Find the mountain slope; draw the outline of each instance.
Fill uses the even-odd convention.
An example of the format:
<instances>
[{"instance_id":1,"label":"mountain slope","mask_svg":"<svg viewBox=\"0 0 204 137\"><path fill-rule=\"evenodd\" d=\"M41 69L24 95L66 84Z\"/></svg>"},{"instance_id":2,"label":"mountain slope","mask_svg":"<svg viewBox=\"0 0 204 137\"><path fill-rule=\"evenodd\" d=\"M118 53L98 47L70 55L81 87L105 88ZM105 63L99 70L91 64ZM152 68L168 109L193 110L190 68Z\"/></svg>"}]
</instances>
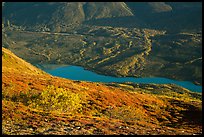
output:
<instances>
[{"instance_id":1,"label":"mountain slope","mask_svg":"<svg viewBox=\"0 0 204 137\"><path fill-rule=\"evenodd\" d=\"M116 2L111 3L101 2L103 3L92 2L50 3L28 3L6 3L3 7L3 18L4 22L2 31L4 31L3 36L3 46L9 49L20 57L33 64L48 63L57 64L80 65L87 69L103 74L116 76L145 77L165 77L178 80L186 81L190 81L199 85L202 85L202 22L202 4L199 2L187 3L189 2L157 2L153 3L149 2ZM65 33L55 33L57 32L67 32Z\"/></svg>"},{"instance_id":2,"label":"mountain slope","mask_svg":"<svg viewBox=\"0 0 204 137\"><path fill-rule=\"evenodd\" d=\"M183 31L199 31L202 27L202 4L199 2L126 2L126 3L130 8L134 14L136 16L133 16L148 24L145 27L163 30L166 30L171 33L175 33Z\"/></svg>"},{"instance_id":3,"label":"mountain slope","mask_svg":"<svg viewBox=\"0 0 204 137\"><path fill-rule=\"evenodd\" d=\"M13 2L11 3L7 2L3 7L3 21L7 24L8 19L11 25L12 24L25 27L30 30L58 31L57 32L63 31L63 32L72 30L78 26L82 24L99 25L106 26L129 27L145 27L162 30L163 29L167 30L172 33L179 32L184 30L188 30L195 31L200 30L202 26L202 22L201 18L202 14L202 4L199 2L124 2L59 2L25 2L17 3Z\"/></svg>"},{"instance_id":4,"label":"mountain slope","mask_svg":"<svg viewBox=\"0 0 204 137\"><path fill-rule=\"evenodd\" d=\"M7 47L17 55L20 57L33 64L59 64L78 65L101 74L116 76L144 77L163 77L185 81L190 81L199 85L202 85L202 33L198 32L195 33L191 32L186 32L173 34L151 29L141 29L133 28L135 29L115 27L91 26L89 27L85 26L77 29L75 33L50 33L14 30L5 29L5 36L3 36L3 47Z\"/></svg>"},{"instance_id":5,"label":"mountain slope","mask_svg":"<svg viewBox=\"0 0 204 137\"><path fill-rule=\"evenodd\" d=\"M202 120L201 122L202 113L201 109L202 103L201 98L201 94L191 92L183 88L174 85L136 84L123 84L111 83L107 84L78 81L73 81L56 77L53 77L44 73L36 73L36 71L40 72L39 70L27 63L26 63L9 51L3 48L2 51L2 59L3 63L2 72L2 133L5 134L21 135L40 134L65 134L69 135L78 134L160 134L167 134L171 135L180 134L202 134Z\"/></svg>"},{"instance_id":6,"label":"mountain slope","mask_svg":"<svg viewBox=\"0 0 204 137\"><path fill-rule=\"evenodd\" d=\"M136 16L140 14L150 14L155 13L168 12L172 11L172 7L168 4L167 4L164 2L126 2L127 5L131 8L133 12Z\"/></svg>"},{"instance_id":7,"label":"mountain slope","mask_svg":"<svg viewBox=\"0 0 204 137\"><path fill-rule=\"evenodd\" d=\"M40 74L44 74L45 73L41 70L35 67L29 63L18 57L10 51L9 50L4 48L3 46L2 48L2 58L3 56L2 65L2 73L4 72L11 71L16 73L20 73L24 72L25 73Z\"/></svg>"},{"instance_id":8,"label":"mountain slope","mask_svg":"<svg viewBox=\"0 0 204 137\"><path fill-rule=\"evenodd\" d=\"M116 2L118 3L112 2L89 2L85 3L84 7L84 11L86 16L86 20L94 19L105 18L118 17L129 16L133 16L133 14L132 12L127 5L123 2Z\"/></svg>"},{"instance_id":9,"label":"mountain slope","mask_svg":"<svg viewBox=\"0 0 204 137\"><path fill-rule=\"evenodd\" d=\"M51 2L44 3L40 2L35 2L23 3L14 2L10 3L6 3L4 7L3 8L3 16L5 21L9 20L10 22L11 23L16 25L25 26L28 28L36 27L37 28L48 28L52 30L53 31L61 31L70 27L81 24L83 21L87 20L103 18L119 17L124 16L133 16L132 12L130 10L126 5L125 3L121 2L116 3L112 2L59 2L55 3Z\"/></svg>"}]
</instances>

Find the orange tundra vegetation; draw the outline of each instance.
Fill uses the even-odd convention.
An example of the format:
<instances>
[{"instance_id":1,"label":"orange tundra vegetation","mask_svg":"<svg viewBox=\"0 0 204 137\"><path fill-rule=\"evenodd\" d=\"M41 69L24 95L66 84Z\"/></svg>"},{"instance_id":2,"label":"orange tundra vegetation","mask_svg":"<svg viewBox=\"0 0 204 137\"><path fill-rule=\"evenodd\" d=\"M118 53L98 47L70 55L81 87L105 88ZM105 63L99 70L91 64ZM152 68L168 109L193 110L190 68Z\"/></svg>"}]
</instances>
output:
<instances>
[{"instance_id":1,"label":"orange tundra vegetation","mask_svg":"<svg viewBox=\"0 0 204 137\"><path fill-rule=\"evenodd\" d=\"M191 92L186 89L172 85L157 85L159 88L158 92L152 92L152 88L148 88L148 84L143 88L139 88L133 84L105 83L98 83L79 81L74 81L52 76L33 66L15 55L10 51L2 47L2 129L3 134L68 134L72 135L77 134L147 134L161 134L174 135L185 134L189 135L202 133L202 105L201 94Z\"/></svg>"}]
</instances>

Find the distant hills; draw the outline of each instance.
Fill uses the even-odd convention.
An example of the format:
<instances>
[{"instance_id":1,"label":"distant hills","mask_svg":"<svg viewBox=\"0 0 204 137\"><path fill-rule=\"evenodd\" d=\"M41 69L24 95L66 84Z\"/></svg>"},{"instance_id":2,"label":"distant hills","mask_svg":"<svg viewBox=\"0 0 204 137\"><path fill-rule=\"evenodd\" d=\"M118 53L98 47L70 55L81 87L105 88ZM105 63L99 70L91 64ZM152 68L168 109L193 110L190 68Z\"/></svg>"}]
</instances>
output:
<instances>
[{"instance_id":1,"label":"distant hills","mask_svg":"<svg viewBox=\"0 0 204 137\"><path fill-rule=\"evenodd\" d=\"M201 22L202 14L202 4L199 2L126 2L127 5L131 8L135 18L138 18L147 24L148 25L144 27L147 27L157 29L164 29L174 33L177 32L181 31L192 30L196 31L202 28L202 20Z\"/></svg>"},{"instance_id":2,"label":"distant hills","mask_svg":"<svg viewBox=\"0 0 204 137\"><path fill-rule=\"evenodd\" d=\"M189 3L187 2L122 2L59 2L45 2L47 3L39 2L20 3L16 2L7 2L3 7L3 21L9 20L13 24L29 27L33 26L37 27L41 27L50 28L47 30L56 31L64 31L75 28L74 26L80 25L84 23L94 25L117 26L124 27L147 27L161 29L166 29L176 31L187 28L190 29L201 28L201 15L202 7L200 2ZM177 25L174 24L177 23Z\"/></svg>"},{"instance_id":3,"label":"distant hills","mask_svg":"<svg viewBox=\"0 0 204 137\"><path fill-rule=\"evenodd\" d=\"M12 24L13 23L19 25L44 25L44 24L54 29L56 28L69 27L69 25L78 25L82 23L83 21L88 20L104 18L120 17L125 16L133 16L133 14L126 4L122 2L115 3L111 2L77 2L64 2L54 3L50 2L46 3L41 2L21 3L15 2L17 3L6 3L3 9L3 16L4 16L6 20L10 20Z\"/></svg>"},{"instance_id":4,"label":"distant hills","mask_svg":"<svg viewBox=\"0 0 204 137\"><path fill-rule=\"evenodd\" d=\"M147 14L158 13L167 12L171 12L173 10L171 6L170 5L165 3L166 2L126 2L126 4L130 7L134 14L134 15Z\"/></svg>"}]
</instances>

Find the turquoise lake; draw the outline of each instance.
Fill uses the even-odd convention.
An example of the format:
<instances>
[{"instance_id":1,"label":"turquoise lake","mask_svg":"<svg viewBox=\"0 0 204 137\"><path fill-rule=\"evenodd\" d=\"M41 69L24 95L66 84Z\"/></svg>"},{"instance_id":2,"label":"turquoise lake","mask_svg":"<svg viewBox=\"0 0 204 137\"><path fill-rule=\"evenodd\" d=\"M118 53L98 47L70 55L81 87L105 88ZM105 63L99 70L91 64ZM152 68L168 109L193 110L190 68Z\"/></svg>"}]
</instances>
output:
<instances>
[{"instance_id":1,"label":"turquoise lake","mask_svg":"<svg viewBox=\"0 0 204 137\"><path fill-rule=\"evenodd\" d=\"M60 67L53 69L44 69L44 71L54 76L56 76L73 80L87 81L94 82L127 82L142 83L146 83L151 84L149 83L160 84L174 84L178 85L195 92L202 92L202 86L198 86L190 82L184 81L178 81L166 78L155 77L149 78L144 78L126 77L115 77L102 75L86 70L82 67L76 66L62 66L64 67Z\"/></svg>"}]
</instances>

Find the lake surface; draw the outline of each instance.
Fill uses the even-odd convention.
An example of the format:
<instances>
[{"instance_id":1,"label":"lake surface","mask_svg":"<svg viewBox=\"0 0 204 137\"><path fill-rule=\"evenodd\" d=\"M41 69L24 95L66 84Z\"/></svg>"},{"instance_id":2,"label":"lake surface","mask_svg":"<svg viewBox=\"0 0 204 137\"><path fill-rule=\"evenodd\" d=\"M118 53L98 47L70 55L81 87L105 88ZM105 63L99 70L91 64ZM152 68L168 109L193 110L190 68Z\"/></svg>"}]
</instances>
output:
<instances>
[{"instance_id":1,"label":"lake surface","mask_svg":"<svg viewBox=\"0 0 204 137\"><path fill-rule=\"evenodd\" d=\"M182 81L178 81L170 79L164 78L155 77L151 78L143 78L125 77L115 77L102 75L86 70L82 67L76 66L62 66L64 67L60 67L53 69L44 69L46 72L54 76L56 76L73 80L87 81L94 82L127 82L142 83L146 83L151 84L149 83L160 84L170 84L170 83L178 85L195 92L202 92L202 86L198 86L190 82Z\"/></svg>"}]
</instances>

